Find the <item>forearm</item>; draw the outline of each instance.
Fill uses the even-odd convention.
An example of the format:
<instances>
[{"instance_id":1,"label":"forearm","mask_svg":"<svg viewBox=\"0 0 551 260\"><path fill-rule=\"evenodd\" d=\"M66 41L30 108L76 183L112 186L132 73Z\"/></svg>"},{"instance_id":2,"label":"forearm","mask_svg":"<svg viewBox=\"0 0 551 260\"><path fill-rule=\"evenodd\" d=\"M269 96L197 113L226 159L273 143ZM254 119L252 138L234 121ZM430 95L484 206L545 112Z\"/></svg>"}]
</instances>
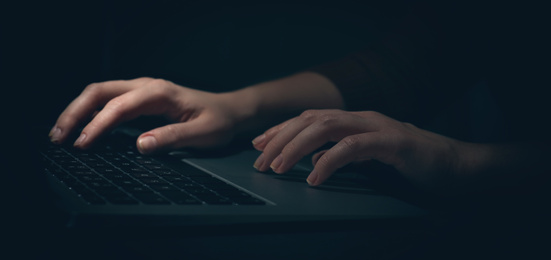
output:
<instances>
[{"instance_id":1,"label":"forearm","mask_svg":"<svg viewBox=\"0 0 551 260\"><path fill-rule=\"evenodd\" d=\"M548 164L544 162L551 154L550 146L544 142L521 142L517 143L497 144L484 144L462 143L458 149L458 157L461 158L456 165L457 188L461 189L469 187L472 191L479 192L508 189L513 187L518 188L522 186L538 183L545 178L545 172L550 170Z\"/></svg>"},{"instance_id":2,"label":"forearm","mask_svg":"<svg viewBox=\"0 0 551 260\"><path fill-rule=\"evenodd\" d=\"M310 72L306 72L289 76L281 79L265 82L251 86L235 91L221 94L230 102L235 109L235 114L239 115L237 121L240 123L238 127L240 132L245 132L264 129L296 115L307 109L317 109L344 108L344 103L339 91L335 85L329 80L320 74Z\"/></svg>"}]
</instances>

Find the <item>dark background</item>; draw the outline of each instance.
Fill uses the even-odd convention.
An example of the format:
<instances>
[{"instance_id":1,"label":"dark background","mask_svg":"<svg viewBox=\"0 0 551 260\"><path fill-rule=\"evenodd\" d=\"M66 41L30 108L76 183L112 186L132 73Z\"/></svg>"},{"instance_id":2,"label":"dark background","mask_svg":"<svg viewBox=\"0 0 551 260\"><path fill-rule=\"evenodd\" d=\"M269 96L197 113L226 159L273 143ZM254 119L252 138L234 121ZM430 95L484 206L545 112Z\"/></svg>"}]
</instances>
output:
<instances>
[{"instance_id":1,"label":"dark background","mask_svg":"<svg viewBox=\"0 0 551 260\"><path fill-rule=\"evenodd\" d=\"M13 127L25 132L31 124L52 127L60 112L90 83L118 79L129 79L146 76L170 80L178 84L210 91L225 91L288 75L327 61L332 61L363 48L393 26L414 3L407 1L221 1L175 0L145 1L103 1L34 1L6 3L2 11L2 67L5 111L4 115ZM468 93L435 119L434 124L421 127L461 139L478 140L493 140L501 125L499 112L485 87L477 87L474 93Z\"/></svg>"},{"instance_id":2,"label":"dark background","mask_svg":"<svg viewBox=\"0 0 551 260\"><path fill-rule=\"evenodd\" d=\"M266 1L246 2L224 1L166 1L114 1L44 2L34 1L17 4L13 11L17 11L4 25L11 34L3 40L13 45L5 51L13 60L8 65L19 73L14 79L26 102L27 118L33 118L33 123L53 125L59 112L90 83L115 79L130 79L144 76L162 78L184 85L212 91L225 91L287 75L360 49L377 35L381 28L392 23L392 17L387 14L391 5L317 1ZM396 6L390 11L399 13L404 7Z\"/></svg>"},{"instance_id":3,"label":"dark background","mask_svg":"<svg viewBox=\"0 0 551 260\"><path fill-rule=\"evenodd\" d=\"M278 258L276 254L326 259L361 254L377 258L390 255L399 248L407 258L435 254L437 259L490 257L495 253L536 256L546 240L535 238L540 232L531 232L540 227L515 216L502 219L493 215L480 220L481 225L472 225L471 219L462 220L442 231L427 233L421 230L368 231L350 226L343 230L319 228L294 232L269 230L243 234L226 233L210 236L212 230L202 235L200 231L177 238L139 236L133 240L123 236L105 240L106 234L91 237L66 235L51 227L46 217L49 207L31 195L43 193L37 183L29 182L37 171L33 126L52 126L59 113L90 83L114 79L128 79L145 76L164 78L179 84L211 91L224 91L287 75L326 61L335 59L360 49L375 39L407 9L408 4L394 1L359 1L355 4L348 1L263 1L249 2L223 1L105 1L32 1L2 4L1 27L2 103L2 165L9 165L2 171L7 180L2 183L8 205L3 216L4 229L12 231L3 233L13 243L12 250L42 259L71 256L78 251L96 252L92 256L148 257L179 255L180 250L193 251L196 257L212 257L223 256ZM490 116L498 112L488 102L484 87L478 87L478 94L463 99L463 103L451 109L462 113L453 119L461 119L475 110L481 126L475 131L485 136L491 135L500 118ZM447 116L442 116L436 124L445 126ZM74 248L64 252L64 244ZM477 255L477 250L484 250L483 255Z\"/></svg>"}]
</instances>

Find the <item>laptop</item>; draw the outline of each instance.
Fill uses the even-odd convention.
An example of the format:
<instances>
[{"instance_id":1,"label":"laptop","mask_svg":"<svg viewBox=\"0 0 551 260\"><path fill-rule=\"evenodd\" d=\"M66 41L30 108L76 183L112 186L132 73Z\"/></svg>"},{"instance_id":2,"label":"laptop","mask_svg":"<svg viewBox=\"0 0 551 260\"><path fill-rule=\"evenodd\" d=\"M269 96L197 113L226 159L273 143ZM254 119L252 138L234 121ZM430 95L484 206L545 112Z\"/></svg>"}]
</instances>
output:
<instances>
[{"instance_id":1,"label":"laptop","mask_svg":"<svg viewBox=\"0 0 551 260\"><path fill-rule=\"evenodd\" d=\"M214 151L177 150L154 156L141 155L135 148L135 141L140 131L133 128L119 127L92 149L83 151L71 147L51 144L45 135L40 144L41 169L47 180L48 188L55 194L54 199L56 207L67 216L64 225L70 228L103 227L132 227L136 226L161 227L182 227L245 224L302 223L325 221L332 222L362 221L366 223L385 223L426 221L431 214L426 210L389 191L376 176L390 176L385 167L362 172L346 168L335 174L321 186L310 187L305 180L312 168L308 158L300 162L289 172L281 175L270 172L258 172L252 166L259 153L249 144L233 145L227 148Z\"/></svg>"}]
</instances>

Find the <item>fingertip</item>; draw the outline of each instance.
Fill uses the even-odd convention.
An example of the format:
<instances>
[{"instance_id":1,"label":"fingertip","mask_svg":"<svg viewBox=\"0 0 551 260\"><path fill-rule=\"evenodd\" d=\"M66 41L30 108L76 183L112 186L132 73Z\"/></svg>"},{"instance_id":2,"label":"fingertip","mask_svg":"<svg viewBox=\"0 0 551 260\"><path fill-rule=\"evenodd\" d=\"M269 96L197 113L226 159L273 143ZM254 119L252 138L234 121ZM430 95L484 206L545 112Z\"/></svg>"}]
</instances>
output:
<instances>
[{"instance_id":1,"label":"fingertip","mask_svg":"<svg viewBox=\"0 0 551 260\"><path fill-rule=\"evenodd\" d=\"M266 138L266 136L267 135L263 134L257 137L252 140L253 147L258 150L261 151L264 149L264 142Z\"/></svg>"},{"instance_id":2,"label":"fingertip","mask_svg":"<svg viewBox=\"0 0 551 260\"><path fill-rule=\"evenodd\" d=\"M270 167L275 173L282 174L284 171L281 166L283 163L283 156L280 154L274 159L270 165Z\"/></svg>"},{"instance_id":3,"label":"fingertip","mask_svg":"<svg viewBox=\"0 0 551 260\"><path fill-rule=\"evenodd\" d=\"M319 184L317 183L319 178L318 179L318 175L317 173L313 171L307 178L306 181L310 186L316 186Z\"/></svg>"},{"instance_id":4,"label":"fingertip","mask_svg":"<svg viewBox=\"0 0 551 260\"><path fill-rule=\"evenodd\" d=\"M59 144L61 140L61 136L62 132L60 128L57 125L53 127L49 133L49 137L51 142L55 144Z\"/></svg>"},{"instance_id":5,"label":"fingertip","mask_svg":"<svg viewBox=\"0 0 551 260\"><path fill-rule=\"evenodd\" d=\"M140 153L145 154L151 153L155 151L158 147L158 143L156 138L152 135L148 135L138 138L137 143L137 147Z\"/></svg>"},{"instance_id":6,"label":"fingertip","mask_svg":"<svg viewBox=\"0 0 551 260\"><path fill-rule=\"evenodd\" d=\"M264 134L261 135L253 139L252 142L254 145L258 144L264 141L266 137L266 135Z\"/></svg>"},{"instance_id":7,"label":"fingertip","mask_svg":"<svg viewBox=\"0 0 551 260\"><path fill-rule=\"evenodd\" d=\"M256 170L262 172L266 170L262 168L261 167L263 166L264 162L264 156L265 156L263 152L257 159L254 163L253 166Z\"/></svg>"},{"instance_id":8,"label":"fingertip","mask_svg":"<svg viewBox=\"0 0 551 260\"><path fill-rule=\"evenodd\" d=\"M84 148L85 144L84 143L87 139L87 134L83 132L77 139L74 143L73 146L79 148Z\"/></svg>"}]
</instances>

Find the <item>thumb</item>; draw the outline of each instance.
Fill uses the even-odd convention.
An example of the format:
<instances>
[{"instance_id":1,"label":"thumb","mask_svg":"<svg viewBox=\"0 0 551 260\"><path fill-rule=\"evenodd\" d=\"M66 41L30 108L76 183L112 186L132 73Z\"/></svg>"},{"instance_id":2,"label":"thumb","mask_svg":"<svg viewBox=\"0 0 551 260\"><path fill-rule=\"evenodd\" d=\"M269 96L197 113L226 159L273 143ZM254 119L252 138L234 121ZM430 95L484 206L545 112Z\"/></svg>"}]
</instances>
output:
<instances>
[{"instance_id":1,"label":"thumb","mask_svg":"<svg viewBox=\"0 0 551 260\"><path fill-rule=\"evenodd\" d=\"M145 154L149 154L165 150L181 148L181 147L190 145L189 140L194 140L197 135L196 125L190 122L188 123L183 123L171 124L148 131L139 136L137 140L136 145L140 153Z\"/></svg>"},{"instance_id":2,"label":"thumb","mask_svg":"<svg viewBox=\"0 0 551 260\"><path fill-rule=\"evenodd\" d=\"M147 154L166 150L177 149L184 147L205 148L219 146L228 143L232 137L231 130L219 120L213 120L208 117L199 117L186 122L171 124L151 130L141 135L137 140L137 149L143 154Z\"/></svg>"}]
</instances>

